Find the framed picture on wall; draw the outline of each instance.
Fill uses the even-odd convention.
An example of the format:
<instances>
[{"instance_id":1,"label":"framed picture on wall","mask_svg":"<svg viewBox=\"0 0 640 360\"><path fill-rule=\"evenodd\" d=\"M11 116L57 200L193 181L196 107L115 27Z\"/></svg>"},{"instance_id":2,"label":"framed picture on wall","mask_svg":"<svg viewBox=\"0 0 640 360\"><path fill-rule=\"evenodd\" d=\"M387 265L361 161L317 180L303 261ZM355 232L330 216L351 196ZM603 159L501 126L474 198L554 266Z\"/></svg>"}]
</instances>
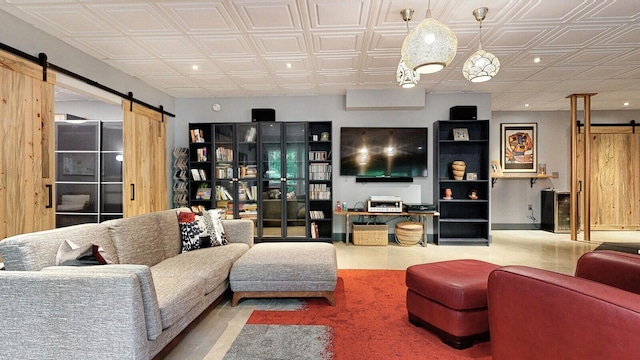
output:
<instances>
[{"instance_id":1,"label":"framed picture on wall","mask_svg":"<svg viewBox=\"0 0 640 360\"><path fill-rule=\"evenodd\" d=\"M503 123L501 126L501 145L500 150L502 171L506 173L537 173L537 123L521 123L507 124Z\"/></svg>"}]
</instances>

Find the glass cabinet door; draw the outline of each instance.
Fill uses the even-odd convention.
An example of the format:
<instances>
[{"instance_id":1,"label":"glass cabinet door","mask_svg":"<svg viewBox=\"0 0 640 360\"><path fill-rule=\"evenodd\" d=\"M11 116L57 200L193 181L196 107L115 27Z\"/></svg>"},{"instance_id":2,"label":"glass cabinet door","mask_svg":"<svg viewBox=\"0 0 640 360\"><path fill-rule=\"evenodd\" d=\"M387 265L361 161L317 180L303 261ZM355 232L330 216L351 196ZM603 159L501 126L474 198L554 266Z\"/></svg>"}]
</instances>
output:
<instances>
[{"instance_id":1,"label":"glass cabinet door","mask_svg":"<svg viewBox=\"0 0 640 360\"><path fill-rule=\"evenodd\" d=\"M257 126L253 123L250 124L237 124L237 177L238 217L242 219L251 219L254 223L254 234L257 234L258 194L257 167L258 169L257 148Z\"/></svg>"},{"instance_id":2,"label":"glass cabinet door","mask_svg":"<svg viewBox=\"0 0 640 360\"><path fill-rule=\"evenodd\" d=\"M260 123L261 162L260 171L260 177L262 192L261 207L262 238L282 238L283 213L282 209L283 185L282 136L280 124L272 123Z\"/></svg>"},{"instance_id":3,"label":"glass cabinet door","mask_svg":"<svg viewBox=\"0 0 640 360\"><path fill-rule=\"evenodd\" d=\"M307 167L306 162L307 156L305 123L292 123L285 125L285 140L284 144L285 154L284 158L285 176L285 195L282 199L286 199L286 216L284 237L307 237L306 232L306 198L307 190L306 173Z\"/></svg>"}]
</instances>

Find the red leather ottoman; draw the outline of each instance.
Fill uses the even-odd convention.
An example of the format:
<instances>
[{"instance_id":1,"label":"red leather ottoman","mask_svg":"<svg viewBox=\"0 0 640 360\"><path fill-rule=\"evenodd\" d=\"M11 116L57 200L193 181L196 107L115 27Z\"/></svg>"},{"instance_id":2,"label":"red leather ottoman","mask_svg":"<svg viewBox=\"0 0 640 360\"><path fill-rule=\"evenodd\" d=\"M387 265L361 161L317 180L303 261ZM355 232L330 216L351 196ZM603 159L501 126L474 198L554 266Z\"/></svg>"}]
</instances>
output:
<instances>
[{"instance_id":1,"label":"red leather ottoman","mask_svg":"<svg viewBox=\"0 0 640 360\"><path fill-rule=\"evenodd\" d=\"M477 260L453 260L409 266L406 271L406 284L408 288L406 302L410 322L417 326L422 326L436 333L444 343L457 349L468 348L478 341L485 341L489 339L489 331L487 301L487 283L490 272L500 266Z\"/></svg>"}]
</instances>

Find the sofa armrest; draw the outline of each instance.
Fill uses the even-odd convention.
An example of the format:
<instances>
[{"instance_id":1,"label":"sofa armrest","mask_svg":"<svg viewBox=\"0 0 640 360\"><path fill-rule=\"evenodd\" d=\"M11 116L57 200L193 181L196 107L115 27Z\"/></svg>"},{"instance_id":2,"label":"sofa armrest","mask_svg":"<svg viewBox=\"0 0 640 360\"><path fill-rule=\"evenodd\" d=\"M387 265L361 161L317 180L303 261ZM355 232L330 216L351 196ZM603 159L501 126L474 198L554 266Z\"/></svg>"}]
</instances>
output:
<instances>
[{"instance_id":1,"label":"sofa armrest","mask_svg":"<svg viewBox=\"0 0 640 360\"><path fill-rule=\"evenodd\" d=\"M605 284L638 294L640 294L640 255L615 251L604 250L600 251L587 252L578 259L575 276L587 279Z\"/></svg>"},{"instance_id":2,"label":"sofa armrest","mask_svg":"<svg viewBox=\"0 0 640 360\"><path fill-rule=\"evenodd\" d=\"M638 358L636 349L640 339L640 334L637 330L640 323L640 299L638 295L599 283L543 270L519 266L508 266L499 268L491 273L488 280L488 302L492 355L494 360L529 359L620 359Z\"/></svg>"},{"instance_id":3,"label":"sofa armrest","mask_svg":"<svg viewBox=\"0 0 640 360\"><path fill-rule=\"evenodd\" d=\"M222 220L223 227L226 235L229 241L233 243L245 243L250 246L253 246L254 242L254 223L252 220L242 219L234 219L232 220Z\"/></svg>"},{"instance_id":4,"label":"sofa armrest","mask_svg":"<svg viewBox=\"0 0 640 360\"><path fill-rule=\"evenodd\" d=\"M1 271L0 276L0 345L2 359L149 359L149 354L141 292L136 274L67 273L20 271Z\"/></svg>"}]
</instances>

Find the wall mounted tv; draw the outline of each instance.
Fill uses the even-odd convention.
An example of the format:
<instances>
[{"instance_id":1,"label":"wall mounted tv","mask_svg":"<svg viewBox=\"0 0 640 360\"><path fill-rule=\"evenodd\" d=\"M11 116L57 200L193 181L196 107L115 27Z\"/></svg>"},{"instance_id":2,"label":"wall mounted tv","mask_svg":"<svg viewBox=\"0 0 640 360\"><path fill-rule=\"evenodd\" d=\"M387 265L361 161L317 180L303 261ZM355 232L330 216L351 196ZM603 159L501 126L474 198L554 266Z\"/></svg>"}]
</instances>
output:
<instances>
[{"instance_id":1,"label":"wall mounted tv","mask_svg":"<svg viewBox=\"0 0 640 360\"><path fill-rule=\"evenodd\" d=\"M427 177L427 144L428 128L381 128L341 127L340 156L340 176L356 176L356 181L412 181L413 177Z\"/></svg>"}]
</instances>

